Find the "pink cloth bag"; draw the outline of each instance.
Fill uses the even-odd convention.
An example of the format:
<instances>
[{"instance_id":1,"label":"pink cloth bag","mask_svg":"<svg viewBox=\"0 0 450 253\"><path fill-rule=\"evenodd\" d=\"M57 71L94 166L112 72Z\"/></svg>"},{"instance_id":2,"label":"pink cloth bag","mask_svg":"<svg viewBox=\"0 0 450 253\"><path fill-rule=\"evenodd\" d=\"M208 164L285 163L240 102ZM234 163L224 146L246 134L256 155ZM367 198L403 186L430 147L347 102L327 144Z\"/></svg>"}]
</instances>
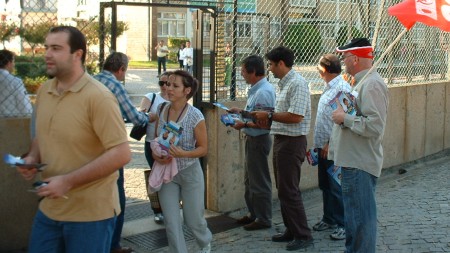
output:
<instances>
[{"instance_id":1,"label":"pink cloth bag","mask_svg":"<svg viewBox=\"0 0 450 253\"><path fill-rule=\"evenodd\" d=\"M177 166L175 157L171 161L171 163L163 165L156 161L154 161L152 169L149 178L148 193L154 193L160 190L163 183L171 182L173 178L178 172ZM162 149L156 138L156 139L150 142L150 145L153 153L158 156L167 156L169 155L166 150Z\"/></svg>"}]
</instances>

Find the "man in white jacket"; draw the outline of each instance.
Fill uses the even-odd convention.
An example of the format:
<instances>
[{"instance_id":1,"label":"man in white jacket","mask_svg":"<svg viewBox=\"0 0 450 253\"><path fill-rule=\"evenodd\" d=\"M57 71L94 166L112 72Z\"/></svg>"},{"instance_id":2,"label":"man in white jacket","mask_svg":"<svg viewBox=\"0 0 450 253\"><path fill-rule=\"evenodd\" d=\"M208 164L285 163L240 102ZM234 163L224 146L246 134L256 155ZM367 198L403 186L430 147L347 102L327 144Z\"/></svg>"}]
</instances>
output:
<instances>
[{"instance_id":1,"label":"man in white jacket","mask_svg":"<svg viewBox=\"0 0 450 253\"><path fill-rule=\"evenodd\" d=\"M192 74L193 72L192 66L193 64L193 48L190 47L190 41L187 41L186 44L186 46L183 51L184 61L183 66L184 64L184 70L185 70Z\"/></svg>"}]
</instances>

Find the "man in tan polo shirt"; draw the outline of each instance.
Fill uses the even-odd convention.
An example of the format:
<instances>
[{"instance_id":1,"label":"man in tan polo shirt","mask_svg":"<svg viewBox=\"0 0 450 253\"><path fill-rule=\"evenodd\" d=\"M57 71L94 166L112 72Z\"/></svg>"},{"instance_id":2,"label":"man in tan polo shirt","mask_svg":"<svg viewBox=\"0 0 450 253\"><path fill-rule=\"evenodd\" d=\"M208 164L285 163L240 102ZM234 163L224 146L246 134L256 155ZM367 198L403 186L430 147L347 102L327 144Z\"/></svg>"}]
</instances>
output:
<instances>
[{"instance_id":1,"label":"man in tan polo shirt","mask_svg":"<svg viewBox=\"0 0 450 253\"><path fill-rule=\"evenodd\" d=\"M47 164L41 175L45 185L37 189L37 193L42 199L33 224L28 253L78 252L89 253L109 253L116 216L121 212L119 204L117 181L118 175L117 170L129 162L131 154L123 121L117 101L112 93L102 84L94 79L83 70L86 53L86 41L84 36L78 29L68 26L59 26L51 29L45 40L47 73L54 78L44 83L37 95L36 106L36 136L33 141L29 152L24 158L26 163L43 163ZM18 166L18 170L26 180L32 180L38 172L36 168L30 169Z\"/></svg>"}]
</instances>

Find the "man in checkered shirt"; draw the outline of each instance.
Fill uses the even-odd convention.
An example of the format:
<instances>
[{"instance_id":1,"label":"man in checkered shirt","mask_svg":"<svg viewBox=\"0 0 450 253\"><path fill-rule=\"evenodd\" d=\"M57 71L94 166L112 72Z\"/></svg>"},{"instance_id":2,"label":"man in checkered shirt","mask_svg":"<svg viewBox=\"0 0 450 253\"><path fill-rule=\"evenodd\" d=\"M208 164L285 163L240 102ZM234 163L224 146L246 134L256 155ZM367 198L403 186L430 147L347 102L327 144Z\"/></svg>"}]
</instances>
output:
<instances>
[{"instance_id":1,"label":"man in checkered shirt","mask_svg":"<svg viewBox=\"0 0 450 253\"><path fill-rule=\"evenodd\" d=\"M295 57L294 53L291 49L280 46L272 50L265 55L268 60L269 69L275 77L280 79L278 84L280 93L277 95L275 112L264 112L260 111L252 113L259 125L271 125L271 134L274 135L273 154L273 165L283 221L286 228L285 233L272 236L272 241L277 242L288 242L286 249L289 251L305 248L312 245L313 240L310 229L307 223L307 219L299 187L301 172L301 165L305 158L307 142L306 136L309 132L311 117L311 104L309 88L307 82L302 76L292 69Z\"/></svg>"},{"instance_id":2,"label":"man in checkered shirt","mask_svg":"<svg viewBox=\"0 0 450 253\"><path fill-rule=\"evenodd\" d=\"M333 54L325 54L320 59L317 68L319 75L325 82L326 86L319 100L314 131L314 148L316 148L318 153L318 177L319 187L322 191L323 201L323 215L321 220L312 227L316 231L322 231L330 229L334 229L330 237L335 240L341 240L345 239L344 212L342 197L342 191L340 185L328 174L327 170L332 166L334 166L334 162L327 157L329 142L334 123L332 119L333 110L330 104L336 97L339 92L351 92L351 87L343 78L340 74L342 70L339 58Z\"/></svg>"}]
</instances>

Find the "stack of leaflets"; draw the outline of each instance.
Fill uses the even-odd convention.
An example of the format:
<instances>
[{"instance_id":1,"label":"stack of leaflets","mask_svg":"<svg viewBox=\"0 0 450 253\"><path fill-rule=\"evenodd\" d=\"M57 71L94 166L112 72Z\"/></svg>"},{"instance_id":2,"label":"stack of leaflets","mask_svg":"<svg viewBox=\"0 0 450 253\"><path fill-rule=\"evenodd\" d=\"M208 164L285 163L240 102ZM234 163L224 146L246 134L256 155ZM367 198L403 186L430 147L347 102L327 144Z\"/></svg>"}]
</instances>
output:
<instances>
[{"instance_id":1,"label":"stack of leaflets","mask_svg":"<svg viewBox=\"0 0 450 253\"><path fill-rule=\"evenodd\" d=\"M335 111L338 107L336 101L337 99L345 112L350 115L356 115L356 102L355 98L351 93L347 93L340 91L336 96L336 97L332 99L329 103L329 104Z\"/></svg>"},{"instance_id":2,"label":"stack of leaflets","mask_svg":"<svg viewBox=\"0 0 450 253\"><path fill-rule=\"evenodd\" d=\"M179 125L176 123L172 121L170 121L164 125L158 137L158 142L162 148L162 149L167 150L169 150L171 145L177 145L181 137L183 128Z\"/></svg>"},{"instance_id":3,"label":"stack of leaflets","mask_svg":"<svg viewBox=\"0 0 450 253\"><path fill-rule=\"evenodd\" d=\"M236 122L237 121L241 121L240 115L231 113L229 113L221 115L221 122L226 126L234 126Z\"/></svg>"},{"instance_id":4,"label":"stack of leaflets","mask_svg":"<svg viewBox=\"0 0 450 253\"><path fill-rule=\"evenodd\" d=\"M233 113L230 112L229 108L228 108L222 104L217 102L216 102L212 104L224 110L228 113L226 114L221 115L221 122L227 126L232 126L234 125L236 120L244 122L249 121L256 122L256 119L252 116L250 111L242 110L239 114ZM254 111L264 111L273 112L275 108L271 107L265 107L257 104L254 109Z\"/></svg>"},{"instance_id":5,"label":"stack of leaflets","mask_svg":"<svg viewBox=\"0 0 450 253\"><path fill-rule=\"evenodd\" d=\"M341 185L341 180L342 176L341 171L341 167L339 166L331 165L327 170L327 171L332 178L340 185Z\"/></svg>"},{"instance_id":6,"label":"stack of leaflets","mask_svg":"<svg viewBox=\"0 0 450 253\"><path fill-rule=\"evenodd\" d=\"M318 152L317 148L311 148L306 152L306 156L308 163L312 166L314 166L318 164Z\"/></svg>"},{"instance_id":7,"label":"stack of leaflets","mask_svg":"<svg viewBox=\"0 0 450 253\"><path fill-rule=\"evenodd\" d=\"M43 169L42 167L46 166L46 164L36 163L30 164L26 164L24 160L19 157L16 157L10 154L5 154L3 157L4 162L9 165L12 166L18 166L30 169L36 168L38 171L42 171Z\"/></svg>"}]
</instances>

